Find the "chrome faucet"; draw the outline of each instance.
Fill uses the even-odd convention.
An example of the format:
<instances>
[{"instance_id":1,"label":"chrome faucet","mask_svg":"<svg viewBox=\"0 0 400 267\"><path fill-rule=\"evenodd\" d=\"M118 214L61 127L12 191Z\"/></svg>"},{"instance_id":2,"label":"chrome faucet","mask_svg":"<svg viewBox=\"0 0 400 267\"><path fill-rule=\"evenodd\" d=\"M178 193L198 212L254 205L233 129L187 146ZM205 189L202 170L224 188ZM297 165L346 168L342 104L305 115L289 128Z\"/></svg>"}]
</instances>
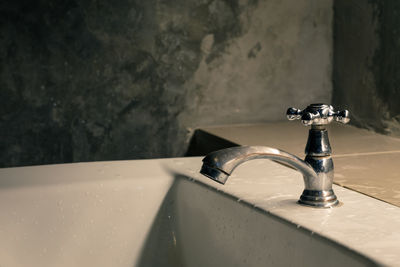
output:
<instances>
[{"instance_id":1,"label":"chrome faucet","mask_svg":"<svg viewBox=\"0 0 400 267\"><path fill-rule=\"evenodd\" d=\"M203 164L200 172L204 175L220 183L224 184L235 168L241 164L252 159L265 158L280 162L293 168L301 172L304 180L305 188L298 202L304 205L323 208L332 207L339 203L332 187L334 172L334 167L331 155L331 149L326 128L327 125L334 120L343 123L348 123L350 119L348 110L335 112L331 105L321 104L312 104L303 110L292 108L287 109L287 119L292 120L301 119L304 126L311 126L305 151L306 155L304 160L279 149L262 146L243 146L224 149L210 153L203 160Z\"/></svg>"}]
</instances>

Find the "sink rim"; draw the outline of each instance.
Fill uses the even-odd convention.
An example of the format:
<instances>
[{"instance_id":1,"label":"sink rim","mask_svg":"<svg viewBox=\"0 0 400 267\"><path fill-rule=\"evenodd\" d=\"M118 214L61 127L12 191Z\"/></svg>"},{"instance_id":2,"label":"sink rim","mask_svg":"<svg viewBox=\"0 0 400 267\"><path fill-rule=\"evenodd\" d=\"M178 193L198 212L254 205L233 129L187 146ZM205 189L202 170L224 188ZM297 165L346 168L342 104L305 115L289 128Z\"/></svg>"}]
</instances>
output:
<instances>
[{"instance_id":1,"label":"sink rim","mask_svg":"<svg viewBox=\"0 0 400 267\"><path fill-rule=\"evenodd\" d=\"M159 178L172 172L184 175L225 194L232 196L235 200L239 199L247 204L297 225L359 253L383 265L397 265L400 261L400 257L397 253L400 249L400 229L395 226L400 224L400 208L354 191L335 185L333 187L340 200L344 203L342 206L330 209L315 209L298 205L296 201L303 188L302 179L297 172L281 166L269 160L256 160L247 163L237 169L235 173L225 185L218 184L204 177L199 172L201 165L201 157L193 157L189 158L180 158L141 160L101 162L81 163L9 168L0 169L0 186L10 174L20 176L22 184L28 180L42 179L44 186L55 173L61 175L63 179L70 179L74 182L80 181L72 178L83 171L90 179L115 179L115 176L107 177L111 173L121 173L121 179L134 179L146 177L146 179ZM109 170L99 176L97 167L106 165ZM60 169L69 171L61 174ZM18 183L11 186L18 187ZM317 215L319 219L315 219Z\"/></svg>"}]
</instances>

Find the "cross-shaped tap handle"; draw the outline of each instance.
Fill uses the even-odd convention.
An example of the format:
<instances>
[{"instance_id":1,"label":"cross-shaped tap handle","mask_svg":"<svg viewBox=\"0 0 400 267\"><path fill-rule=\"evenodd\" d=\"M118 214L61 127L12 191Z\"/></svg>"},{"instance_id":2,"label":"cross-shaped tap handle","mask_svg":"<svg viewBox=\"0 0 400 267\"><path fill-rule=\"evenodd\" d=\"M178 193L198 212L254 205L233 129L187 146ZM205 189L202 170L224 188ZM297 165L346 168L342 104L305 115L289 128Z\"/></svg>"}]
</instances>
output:
<instances>
[{"instance_id":1,"label":"cross-shaped tap handle","mask_svg":"<svg viewBox=\"0 0 400 267\"><path fill-rule=\"evenodd\" d=\"M331 105L321 104L310 104L307 108L303 110L298 109L290 107L287 111L287 119L292 120L301 119L303 124L306 126L317 125L325 125L329 124L333 120L342 123L348 123L350 120L350 115L348 110L336 111L336 113Z\"/></svg>"}]
</instances>

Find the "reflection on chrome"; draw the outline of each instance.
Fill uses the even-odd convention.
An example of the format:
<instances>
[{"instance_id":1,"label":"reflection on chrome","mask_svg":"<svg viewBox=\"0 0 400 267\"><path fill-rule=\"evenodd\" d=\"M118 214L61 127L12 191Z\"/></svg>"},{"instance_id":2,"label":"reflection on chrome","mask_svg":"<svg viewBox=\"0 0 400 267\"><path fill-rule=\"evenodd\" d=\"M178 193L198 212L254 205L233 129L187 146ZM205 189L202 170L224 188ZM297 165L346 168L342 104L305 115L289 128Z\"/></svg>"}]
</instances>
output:
<instances>
[{"instance_id":1,"label":"reflection on chrome","mask_svg":"<svg viewBox=\"0 0 400 267\"><path fill-rule=\"evenodd\" d=\"M288 120L301 119L304 125L311 126L305 151L306 153L305 161L287 152L274 148L262 146L245 146L229 148L213 152L207 155L203 160L203 165L200 172L204 175L220 183L224 184L235 168L241 164L249 160L262 158L269 159L282 163L297 170L303 175L305 188L299 200L300 204L316 207L320 207L325 208L334 206L338 204L338 200L332 189L334 170L331 154L331 150L326 125L335 120L342 123L349 123L349 113L347 110L335 112L332 106L323 104L312 104L302 111L294 108L289 108L287 112Z\"/></svg>"}]
</instances>

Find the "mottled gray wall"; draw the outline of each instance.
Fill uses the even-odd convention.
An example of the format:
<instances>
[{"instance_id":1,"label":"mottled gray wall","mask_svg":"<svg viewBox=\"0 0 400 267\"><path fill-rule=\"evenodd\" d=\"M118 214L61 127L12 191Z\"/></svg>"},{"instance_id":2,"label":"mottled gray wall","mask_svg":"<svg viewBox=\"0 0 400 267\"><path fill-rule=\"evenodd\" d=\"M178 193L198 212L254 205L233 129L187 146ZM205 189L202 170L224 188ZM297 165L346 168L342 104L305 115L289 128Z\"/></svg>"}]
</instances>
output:
<instances>
[{"instance_id":1,"label":"mottled gray wall","mask_svg":"<svg viewBox=\"0 0 400 267\"><path fill-rule=\"evenodd\" d=\"M334 84L333 101L336 105L350 109L352 116L352 123L358 126L372 129L379 132L396 136L400 136L400 1L396 0L336 0L334 7L334 65L333 80Z\"/></svg>"},{"instance_id":2,"label":"mottled gray wall","mask_svg":"<svg viewBox=\"0 0 400 267\"><path fill-rule=\"evenodd\" d=\"M285 120L286 108L292 105L303 107L314 102L330 102L331 96L332 18L332 2L307 0L293 1L270 0L257 2L254 6L246 4L242 9L240 16L241 34L225 43L225 49L215 57L213 51L218 48L207 43L216 37L212 34L206 35L202 40L203 53L198 67L187 84L190 89L186 100L188 113L183 113L183 122L192 120L199 124L210 124L260 122L270 120Z\"/></svg>"},{"instance_id":3,"label":"mottled gray wall","mask_svg":"<svg viewBox=\"0 0 400 267\"><path fill-rule=\"evenodd\" d=\"M331 97L332 41L332 0L211 0L203 1L185 0L113 1L75 0L53 1L47 0L31 1L16 0L0 2L0 166L10 166L98 160L146 158L183 155L192 129L200 125L254 122L285 119L283 115L288 105L302 107L312 102L329 102Z\"/></svg>"}]
</instances>

